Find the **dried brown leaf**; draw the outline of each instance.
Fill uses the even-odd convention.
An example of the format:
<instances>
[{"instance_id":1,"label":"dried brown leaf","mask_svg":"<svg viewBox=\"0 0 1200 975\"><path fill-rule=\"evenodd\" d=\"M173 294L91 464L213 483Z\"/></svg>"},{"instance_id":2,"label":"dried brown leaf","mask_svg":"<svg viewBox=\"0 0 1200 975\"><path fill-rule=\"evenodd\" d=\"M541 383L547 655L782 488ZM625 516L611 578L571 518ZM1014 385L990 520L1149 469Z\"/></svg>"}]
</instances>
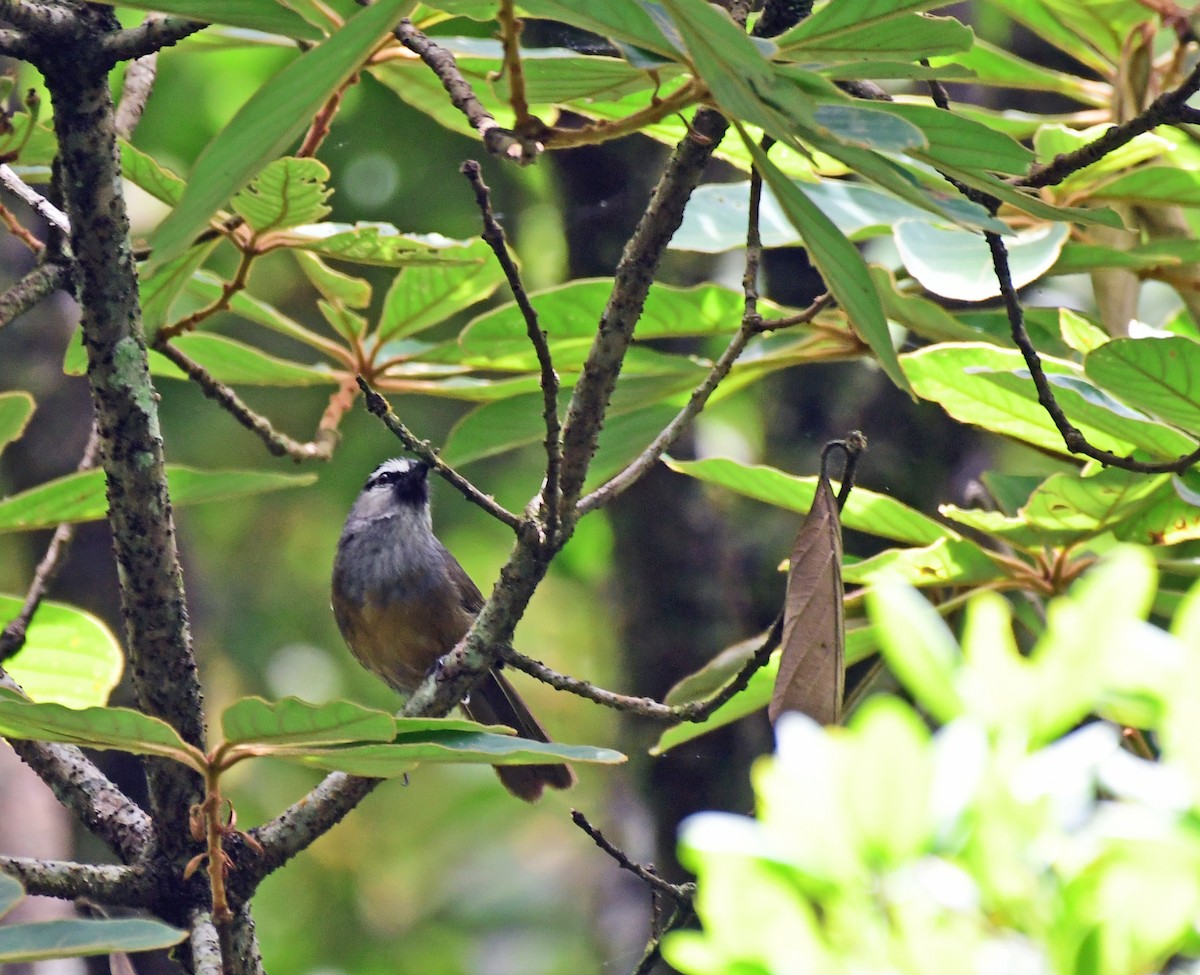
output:
<instances>
[{"instance_id":1,"label":"dried brown leaf","mask_svg":"<svg viewBox=\"0 0 1200 975\"><path fill-rule=\"evenodd\" d=\"M768 713L772 723L785 711L801 711L822 724L836 724L840 719L844 688L844 635L843 590L841 574L842 544L839 509L828 479L822 475L810 510L799 530L791 556L786 595L779 671Z\"/></svg>"}]
</instances>

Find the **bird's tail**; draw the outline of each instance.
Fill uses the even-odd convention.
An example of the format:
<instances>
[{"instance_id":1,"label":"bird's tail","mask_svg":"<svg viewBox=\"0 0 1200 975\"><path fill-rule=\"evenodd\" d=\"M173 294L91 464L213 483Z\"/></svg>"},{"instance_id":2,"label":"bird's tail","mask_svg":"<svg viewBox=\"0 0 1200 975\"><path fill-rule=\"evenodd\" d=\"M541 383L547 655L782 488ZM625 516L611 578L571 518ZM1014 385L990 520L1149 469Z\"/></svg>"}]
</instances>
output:
<instances>
[{"instance_id":1,"label":"bird's tail","mask_svg":"<svg viewBox=\"0 0 1200 975\"><path fill-rule=\"evenodd\" d=\"M470 718L481 723L506 725L516 731L519 737L540 742L550 742L549 737L517 692L502 674L492 671L483 683L473 691L464 709ZM496 765L495 769L503 785L515 796L529 802L537 801L546 786L555 789L566 789L575 784L576 776L567 764L546 764L542 765Z\"/></svg>"}]
</instances>

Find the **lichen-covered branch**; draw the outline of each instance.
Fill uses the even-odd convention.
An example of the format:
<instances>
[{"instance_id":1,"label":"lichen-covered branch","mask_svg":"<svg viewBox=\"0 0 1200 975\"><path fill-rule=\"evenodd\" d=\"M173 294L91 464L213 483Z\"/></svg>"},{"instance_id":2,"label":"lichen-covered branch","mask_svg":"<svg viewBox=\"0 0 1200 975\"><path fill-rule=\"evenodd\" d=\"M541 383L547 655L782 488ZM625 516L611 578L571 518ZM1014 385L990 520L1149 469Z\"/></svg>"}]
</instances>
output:
<instances>
[{"instance_id":1,"label":"lichen-covered branch","mask_svg":"<svg viewBox=\"0 0 1200 975\"><path fill-rule=\"evenodd\" d=\"M38 265L0 295L0 327L10 324L14 320L31 309L42 300L57 290L68 288L70 281L70 268L64 261L52 260Z\"/></svg>"},{"instance_id":2,"label":"lichen-covered branch","mask_svg":"<svg viewBox=\"0 0 1200 975\"><path fill-rule=\"evenodd\" d=\"M106 864L89 864L11 856L0 856L0 871L20 881L28 894L69 899L84 897L109 905L133 907L144 907L150 902L153 892L144 872L136 867Z\"/></svg>"}]
</instances>

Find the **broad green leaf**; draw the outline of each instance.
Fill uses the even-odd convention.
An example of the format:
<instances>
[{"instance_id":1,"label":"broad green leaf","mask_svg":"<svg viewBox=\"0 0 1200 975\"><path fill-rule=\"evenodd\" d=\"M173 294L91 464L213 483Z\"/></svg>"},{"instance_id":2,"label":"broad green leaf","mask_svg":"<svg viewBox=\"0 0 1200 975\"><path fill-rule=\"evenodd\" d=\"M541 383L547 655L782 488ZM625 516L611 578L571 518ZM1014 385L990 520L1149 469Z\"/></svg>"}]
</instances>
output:
<instances>
[{"instance_id":1,"label":"broad green leaf","mask_svg":"<svg viewBox=\"0 0 1200 975\"><path fill-rule=\"evenodd\" d=\"M930 165L936 166L944 176L954 179L1010 205L1043 221L1076 223L1124 229L1124 224L1120 216L1110 208L1068 206L1058 206L1045 202L1039 195L1019 190L995 175L975 168L965 168L947 161L930 160ZM914 158L920 159L920 154L913 152Z\"/></svg>"},{"instance_id":2,"label":"broad green leaf","mask_svg":"<svg viewBox=\"0 0 1200 975\"><path fill-rule=\"evenodd\" d=\"M898 21L907 24L912 14L943 6L935 0L861 0L852 11L835 3L827 5L775 39L782 52L795 47L836 45L843 40L865 30L881 27L894 27Z\"/></svg>"},{"instance_id":3,"label":"broad green leaf","mask_svg":"<svg viewBox=\"0 0 1200 975\"><path fill-rule=\"evenodd\" d=\"M350 310L340 303L334 304L320 299L317 303L320 312L332 329L343 338L351 342L361 339L367 333L368 325L365 317Z\"/></svg>"},{"instance_id":4,"label":"broad green leaf","mask_svg":"<svg viewBox=\"0 0 1200 975\"><path fill-rule=\"evenodd\" d=\"M1087 81L1067 72L1053 70L1024 59L1002 48L997 47L977 37L971 49L949 57L938 55L929 59L934 67L952 64L971 69L980 84L1020 90L1046 91L1064 95L1082 103L1101 106L1106 104L1103 85Z\"/></svg>"},{"instance_id":5,"label":"broad green leaf","mask_svg":"<svg viewBox=\"0 0 1200 975\"><path fill-rule=\"evenodd\" d=\"M905 267L927 290L944 298L970 302L984 301L1000 294L990 250L983 236L955 228L938 227L924 220L903 219L895 225L893 236ZM1055 262L1069 235L1069 227L1064 224L1046 224L1021 233L1005 241L1014 286L1019 288L1041 277Z\"/></svg>"},{"instance_id":6,"label":"broad green leaf","mask_svg":"<svg viewBox=\"0 0 1200 975\"><path fill-rule=\"evenodd\" d=\"M515 448L541 442L545 436L542 394L521 395L498 402L488 403L471 412L455 425L445 447L444 456L448 463L458 465L496 455ZM606 428L624 414L670 400L690 390L706 370L696 367L695 372L655 377L632 377L621 381L614 392L606 418ZM565 404L565 398L560 404L560 413Z\"/></svg>"},{"instance_id":7,"label":"broad green leaf","mask_svg":"<svg viewBox=\"0 0 1200 975\"><path fill-rule=\"evenodd\" d=\"M1176 267L1180 265L1200 262L1200 241L1179 239L1154 241L1124 250L1096 245L1070 242L1064 247L1059 259L1051 270L1052 274L1065 274L1085 272L1101 268L1122 267L1139 270Z\"/></svg>"},{"instance_id":8,"label":"broad green leaf","mask_svg":"<svg viewBox=\"0 0 1200 975\"><path fill-rule=\"evenodd\" d=\"M672 60L678 54L677 45L664 34L663 27L668 25L664 18L657 18L647 11L642 4L619 0L598 4L589 0L522 0L520 6L529 16L567 23L610 39L624 41Z\"/></svg>"},{"instance_id":9,"label":"broad green leaf","mask_svg":"<svg viewBox=\"0 0 1200 975\"><path fill-rule=\"evenodd\" d=\"M1135 339L1115 339L1094 350L1085 358L1084 367L1088 377L1129 404L1200 436L1200 343L1181 336Z\"/></svg>"},{"instance_id":10,"label":"broad green leaf","mask_svg":"<svg viewBox=\"0 0 1200 975\"><path fill-rule=\"evenodd\" d=\"M636 340L700 337L735 333L740 326L744 307L744 297L740 291L713 284L684 288L656 284L649 292L635 331ZM610 278L576 281L530 295L541 326L552 344L570 339L584 340L589 348L605 306L611 296L613 285ZM530 348L524 319L513 301L474 318L460 335L460 344L465 354L496 358L516 352L525 354ZM765 319L785 317L794 311L764 300L758 309Z\"/></svg>"},{"instance_id":11,"label":"broad green leaf","mask_svg":"<svg viewBox=\"0 0 1200 975\"><path fill-rule=\"evenodd\" d=\"M327 257L364 264L391 267L414 265L446 266L477 265L479 258L472 241L455 240L438 234L408 234L387 223L361 222L352 225L327 222L293 228L277 238L289 246L304 248Z\"/></svg>"},{"instance_id":12,"label":"broad green leaf","mask_svg":"<svg viewBox=\"0 0 1200 975\"><path fill-rule=\"evenodd\" d=\"M331 210L326 201L332 191L325 185L331 174L324 164L313 158L284 157L271 162L243 189L232 198L229 205L254 230L260 233L320 222Z\"/></svg>"},{"instance_id":13,"label":"broad green leaf","mask_svg":"<svg viewBox=\"0 0 1200 975\"><path fill-rule=\"evenodd\" d=\"M212 24L221 24L311 41L320 41L324 36L317 28L276 0L119 0L120 6L181 16ZM105 3L113 3L115 0L98 0Z\"/></svg>"},{"instance_id":14,"label":"broad green leaf","mask_svg":"<svg viewBox=\"0 0 1200 975\"><path fill-rule=\"evenodd\" d=\"M902 291L891 273L877 266L871 266L869 270L879 292L888 319L910 330L921 337L934 342L973 341L1001 342L998 338L971 326L961 315L953 315L940 305L914 292Z\"/></svg>"},{"instance_id":15,"label":"broad green leaf","mask_svg":"<svg viewBox=\"0 0 1200 975\"><path fill-rule=\"evenodd\" d=\"M67 743L100 750L118 750L130 753L169 758L199 771L203 770L203 757L199 751L183 741L173 727L164 721L127 708L90 707L76 710L53 703L31 703L9 693L0 696L0 737Z\"/></svg>"},{"instance_id":16,"label":"broad green leaf","mask_svg":"<svg viewBox=\"0 0 1200 975\"><path fill-rule=\"evenodd\" d=\"M147 265L143 265L139 277L139 299L141 304L143 325L148 336L152 336L171 320L171 311L175 301L187 286L192 277L202 266L220 242L218 238L189 248L178 258L160 265L146 278Z\"/></svg>"},{"instance_id":17,"label":"broad green leaf","mask_svg":"<svg viewBox=\"0 0 1200 975\"><path fill-rule=\"evenodd\" d=\"M171 206L177 205L186 186L186 182L174 173L162 166L152 157L128 142L120 140L120 149L122 172L123 176L156 199Z\"/></svg>"},{"instance_id":18,"label":"broad green leaf","mask_svg":"<svg viewBox=\"0 0 1200 975\"><path fill-rule=\"evenodd\" d=\"M395 278L385 297L376 334L383 341L412 335L443 321L490 296L505 280L504 272L486 243L482 239L467 247L476 253L476 260L452 266L412 266L404 269Z\"/></svg>"},{"instance_id":19,"label":"broad green leaf","mask_svg":"<svg viewBox=\"0 0 1200 975\"><path fill-rule=\"evenodd\" d=\"M1046 545L1070 545L1094 536L1132 518L1165 495L1174 495L1168 475L1146 476L1110 467L1090 477L1064 473L1053 475L1036 488L1021 507L1017 517L1009 518L999 512L961 509L947 505L939 506L939 512L956 522L1003 539L1011 544L1035 551Z\"/></svg>"},{"instance_id":20,"label":"broad green leaf","mask_svg":"<svg viewBox=\"0 0 1200 975\"><path fill-rule=\"evenodd\" d=\"M900 366L879 298L861 256L853 245L801 190L772 163L766 154L739 129L766 182L770 184L789 218L801 233L809 256L831 292L848 315L852 323L876 355L882 368L901 390L912 391Z\"/></svg>"},{"instance_id":21,"label":"broad green leaf","mask_svg":"<svg viewBox=\"0 0 1200 975\"><path fill-rule=\"evenodd\" d=\"M135 918L97 919L70 919L22 924L0 927L0 964L27 963L51 959L143 951L167 948L184 940L188 933L152 919Z\"/></svg>"},{"instance_id":22,"label":"broad green leaf","mask_svg":"<svg viewBox=\"0 0 1200 975\"><path fill-rule=\"evenodd\" d=\"M383 711L366 708L348 701L335 701L320 705L310 703L291 697L272 702L256 697L240 699L225 710L221 718L223 734L226 744L280 746L300 748L369 741L390 741L396 733L396 722L393 716Z\"/></svg>"},{"instance_id":23,"label":"broad green leaf","mask_svg":"<svg viewBox=\"0 0 1200 975\"><path fill-rule=\"evenodd\" d=\"M954 418L1017 439L1057 454L1068 454L1060 434L1037 400L1036 391L1019 351L976 344L930 346L904 356L901 360L919 397L937 402ZM1041 362L1061 407L1069 419L1096 447L1126 454L1139 447L1156 457L1170 458L1188 453L1195 447L1191 439L1118 403L1084 378L1081 366L1044 355Z\"/></svg>"},{"instance_id":24,"label":"broad green leaf","mask_svg":"<svg viewBox=\"0 0 1200 975\"><path fill-rule=\"evenodd\" d=\"M1088 67L1102 77L1112 70L1114 63L1082 40L1071 22L1076 16L1082 19L1086 17L1085 4L1073 4L1075 13L1069 17L1066 24L1050 3L1024 0L995 0L995 6L1005 12L1008 16L1027 27L1034 36L1068 54Z\"/></svg>"},{"instance_id":25,"label":"broad green leaf","mask_svg":"<svg viewBox=\"0 0 1200 975\"><path fill-rule=\"evenodd\" d=\"M4 667L32 700L78 708L103 705L120 679L124 661L121 647L115 636L101 620L78 608L52 601L43 601L29 625L24 646L16 655L4 662ZM6 622L19 615L24 599L0 594L0 621Z\"/></svg>"},{"instance_id":26,"label":"broad green leaf","mask_svg":"<svg viewBox=\"0 0 1200 975\"><path fill-rule=\"evenodd\" d=\"M846 583L870 586L888 579L900 579L914 587L975 585L1004 578L1004 573L980 546L971 540L960 538L944 538L922 547L887 550L869 558L844 566L842 576Z\"/></svg>"},{"instance_id":27,"label":"broad green leaf","mask_svg":"<svg viewBox=\"0 0 1200 975\"><path fill-rule=\"evenodd\" d=\"M887 20L869 18L858 27L844 25L850 29L826 31L816 14L779 38L780 56L807 62L864 59L918 60L936 55L956 54L970 50L973 39L972 30L953 18L924 16L907 13ZM821 9L822 14L837 5L831 4ZM806 26L814 21L817 27L805 30ZM942 6L935 3L922 6Z\"/></svg>"},{"instance_id":28,"label":"broad green leaf","mask_svg":"<svg viewBox=\"0 0 1200 975\"><path fill-rule=\"evenodd\" d=\"M1151 166L1135 170L1091 189L1095 198L1115 200L1132 203L1157 204L1171 204L1189 207L1200 206L1200 172L1167 166Z\"/></svg>"},{"instance_id":29,"label":"broad green leaf","mask_svg":"<svg viewBox=\"0 0 1200 975\"><path fill-rule=\"evenodd\" d=\"M1034 160L1033 153L1011 137L979 122L931 106L896 103L882 103L879 110L904 118L923 132L928 147L911 154L931 161L939 167L948 165L1008 175L1024 175Z\"/></svg>"},{"instance_id":30,"label":"broad green leaf","mask_svg":"<svg viewBox=\"0 0 1200 975\"><path fill-rule=\"evenodd\" d=\"M896 582L884 582L868 591L867 604L870 615L877 627L879 643L890 669L922 706L939 722L947 723L959 715L963 707L956 685L962 657L953 636L934 608L915 589Z\"/></svg>"},{"instance_id":31,"label":"broad green leaf","mask_svg":"<svg viewBox=\"0 0 1200 975\"><path fill-rule=\"evenodd\" d=\"M28 392L5 392L0 394L0 449L21 436L34 411L35 401Z\"/></svg>"},{"instance_id":32,"label":"broad green leaf","mask_svg":"<svg viewBox=\"0 0 1200 975\"><path fill-rule=\"evenodd\" d=\"M106 518L108 509L103 470L93 470L70 474L0 500L0 532L49 528L63 522L82 522ZM317 480L314 474L293 475L262 471L203 471L177 465L168 465L167 469L172 504L176 507L216 500L224 500L286 488L306 486Z\"/></svg>"},{"instance_id":33,"label":"broad green leaf","mask_svg":"<svg viewBox=\"0 0 1200 975\"><path fill-rule=\"evenodd\" d=\"M500 765L542 764L551 759L593 764L617 764L625 761L625 755L613 750L591 746L536 742L508 735L456 731L442 732L426 731L411 735L399 735L393 743L323 749L287 757L306 765L371 777L387 778L402 775L420 763L464 763Z\"/></svg>"},{"instance_id":34,"label":"broad green leaf","mask_svg":"<svg viewBox=\"0 0 1200 975\"><path fill-rule=\"evenodd\" d=\"M362 309L369 307L372 295L372 288L369 282L364 279L343 273L329 266L316 255L303 250L295 249L292 252L304 274L326 301L343 303L347 308Z\"/></svg>"},{"instance_id":35,"label":"broad green leaf","mask_svg":"<svg viewBox=\"0 0 1200 975\"><path fill-rule=\"evenodd\" d=\"M203 151L191 171L183 198L154 234L151 266L162 265L182 253L222 206L303 132L326 99L352 76L387 30L391 29L410 5L412 0L380 0L354 16L330 38L291 62L259 89Z\"/></svg>"},{"instance_id":36,"label":"broad green leaf","mask_svg":"<svg viewBox=\"0 0 1200 975\"><path fill-rule=\"evenodd\" d=\"M1068 308L1059 308L1060 330L1064 341L1072 350L1087 354L1110 340L1110 336L1100 327L1084 316Z\"/></svg>"},{"instance_id":37,"label":"broad green leaf","mask_svg":"<svg viewBox=\"0 0 1200 975\"><path fill-rule=\"evenodd\" d=\"M681 461L665 457L665 462L670 469L775 506L803 514L811 509L818 478L794 476L767 466L749 465L726 458L711 458L695 461ZM840 516L843 527L921 547L948 538L960 538L955 531L891 497L857 486L849 495Z\"/></svg>"},{"instance_id":38,"label":"broad green leaf","mask_svg":"<svg viewBox=\"0 0 1200 975\"><path fill-rule=\"evenodd\" d=\"M272 305L243 291L239 291L232 295L229 302L231 312L246 319L320 349L326 349L331 341L311 332L302 325L284 314ZM206 271L199 271L193 275L186 287L188 295L203 301L210 302L218 298L222 292L222 279Z\"/></svg>"},{"instance_id":39,"label":"broad green leaf","mask_svg":"<svg viewBox=\"0 0 1200 975\"><path fill-rule=\"evenodd\" d=\"M1091 191L1099 179L1160 158L1176 146L1153 131L1140 135L1064 179L1057 187L1079 186ZM1074 128L1060 123L1049 123L1040 127L1034 137L1033 144L1040 163L1049 164L1058 156L1077 152L1104 135L1110 126L1102 124L1083 129Z\"/></svg>"},{"instance_id":40,"label":"broad green leaf","mask_svg":"<svg viewBox=\"0 0 1200 975\"><path fill-rule=\"evenodd\" d=\"M816 183L804 183L801 188L842 233L853 240L889 233L901 219L929 220L929 211L897 198L870 185L839 180L822 180ZM749 207L749 186L748 182L707 184L693 192L682 223L668 246L674 249L716 253L745 247ZM759 217L760 237L765 248L789 246L802 242L800 233L788 218L768 185L763 189ZM964 225L985 226L997 232L1009 234L1009 228L973 204L961 209L947 200L946 209L956 215Z\"/></svg>"},{"instance_id":41,"label":"broad green leaf","mask_svg":"<svg viewBox=\"0 0 1200 975\"><path fill-rule=\"evenodd\" d=\"M0 919L9 912L24 898L24 890L19 882L6 874L0 873Z\"/></svg>"}]
</instances>

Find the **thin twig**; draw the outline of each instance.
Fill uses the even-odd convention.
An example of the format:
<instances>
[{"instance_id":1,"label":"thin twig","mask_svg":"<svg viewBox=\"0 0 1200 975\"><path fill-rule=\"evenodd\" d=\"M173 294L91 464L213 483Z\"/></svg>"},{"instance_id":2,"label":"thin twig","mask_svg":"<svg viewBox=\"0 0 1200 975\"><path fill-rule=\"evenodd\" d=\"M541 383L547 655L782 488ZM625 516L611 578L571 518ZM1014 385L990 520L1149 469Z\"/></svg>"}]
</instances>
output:
<instances>
[{"instance_id":1,"label":"thin twig","mask_svg":"<svg viewBox=\"0 0 1200 975\"><path fill-rule=\"evenodd\" d=\"M690 883L679 885L673 884L658 876L652 869L632 861L623 851L614 845L579 810L571 810L572 821L592 839L598 847L612 858L620 868L632 873L654 890L671 898L681 906L690 906L695 892L695 884Z\"/></svg>"},{"instance_id":2,"label":"thin twig","mask_svg":"<svg viewBox=\"0 0 1200 975\"><path fill-rule=\"evenodd\" d=\"M5 206L0 205L0 220L5 226L9 233L22 242L39 259L45 252L45 244L30 231L22 225L14 213Z\"/></svg>"},{"instance_id":3,"label":"thin twig","mask_svg":"<svg viewBox=\"0 0 1200 975\"><path fill-rule=\"evenodd\" d=\"M440 476L454 487L470 501L501 522L516 530L520 529L523 523L521 518L503 507L491 497L483 493L461 474L441 460L431 443L417 438L396 415L384 397L373 390L362 376L357 381L365 396L368 411L380 418L401 442L408 451L416 455Z\"/></svg>"},{"instance_id":4,"label":"thin twig","mask_svg":"<svg viewBox=\"0 0 1200 975\"><path fill-rule=\"evenodd\" d=\"M479 101L468 82L462 74L453 55L435 43L405 18L395 29L394 35L407 48L415 53L438 77L450 97L454 107L464 114L480 136L487 152L524 164L532 161L541 151L539 144L532 140L522 140L514 133L501 127Z\"/></svg>"},{"instance_id":5,"label":"thin twig","mask_svg":"<svg viewBox=\"0 0 1200 975\"><path fill-rule=\"evenodd\" d=\"M832 297L827 293L815 300L808 308L794 316L778 320L762 319L756 315L744 319L743 324L705 377L693 391L688 401L639 456L624 469L580 500L575 509L582 515L608 504L639 480L661 457L672 445L687 426L704 408L711 395L726 377L751 339L759 334L809 322L832 303Z\"/></svg>"},{"instance_id":6,"label":"thin twig","mask_svg":"<svg viewBox=\"0 0 1200 975\"><path fill-rule=\"evenodd\" d=\"M461 170L473 187L483 223L483 239L488 243L502 268L526 326L527 334L538 359L543 397L544 444L546 455L545 483L542 490L541 513L546 542L552 547L556 545L559 533L559 508L562 452L561 437L561 423L558 412L559 378L554 368L546 333L541 329L536 311L530 301L517 268L508 251L504 232L494 215L490 200L490 191L482 179L479 162L469 160L462 165Z\"/></svg>"},{"instance_id":7,"label":"thin twig","mask_svg":"<svg viewBox=\"0 0 1200 975\"><path fill-rule=\"evenodd\" d=\"M125 70L121 97L115 112L115 126L120 139L130 140L141 118L153 88L157 72L157 51L133 60ZM161 19L162 15L150 14L145 20Z\"/></svg>"},{"instance_id":8,"label":"thin twig","mask_svg":"<svg viewBox=\"0 0 1200 975\"><path fill-rule=\"evenodd\" d=\"M31 188L21 178L7 163L0 164L0 183L10 191L32 207L53 225L65 234L70 234L70 223L65 213Z\"/></svg>"},{"instance_id":9,"label":"thin twig","mask_svg":"<svg viewBox=\"0 0 1200 975\"><path fill-rule=\"evenodd\" d=\"M660 959L662 941L666 934L692 921L695 917L695 911L694 906L677 906L670 918L654 933L647 944L642 958L632 971L630 975L647 975L656 968Z\"/></svg>"},{"instance_id":10,"label":"thin twig","mask_svg":"<svg viewBox=\"0 0 1200 975\"><path fill-rule=\"evenodd\" d=\"M500 0L496 16L503 53L503 71L508 80L509 94L509 104L515 115L515 127L519 131L530 121L529 104L526 96L524 75L519 46L519 40L523 25L515 14L513 0Z\"/></svg>"},{"instance_id":11,"label":"thin twig","mask_svg":"<svg viewBox=\"0 0 1200 975\"><path fill-rule=\"evenodd\" d=\"M15 655L24 645L29 624L56 577L73 538L76 526L70 522L63 522L58 525L35 572L21 609L17 616L8 622L0 634L0 664ZM98 460L102 440L97 424L93 422L84 450L76 470L84 472L95 467Z\"/></svg>"},{"instance_id":12,"label":"thin twig","mask_svg":"<svg viewBox=\"0 0 1200 975\"><path fill-rule=\"evenodd\" d=\"M781 619L777 619L760 646L732 679L713 695L703 700L674 706L664 704L649 698L624 695L598 687L588 682L558 672L538 661L519 653L509 645L502 648L501 657L505 663L558 690L574 694L615 710L670 724L703 722L714 712L747 686L751 677L766 664L779 644L782 630Z\"/></svg>"},{"instance_id":13,"label":"thin twig","mask_svg":"<svg viewBox=\"0 0 1200 975\"><path fill-rule=\"evenodd\" d=\"M155 341L155 349L184 372L198 385L205 396L215 401L240 424L259 438L273 456L286 456L297 461L330 460L339 438L336 431L320 427L313 441L300 442L276 430L269 420L253 411L230 387L214 379L209 372L168 341Z\"/></svg>"}]
</instances>

